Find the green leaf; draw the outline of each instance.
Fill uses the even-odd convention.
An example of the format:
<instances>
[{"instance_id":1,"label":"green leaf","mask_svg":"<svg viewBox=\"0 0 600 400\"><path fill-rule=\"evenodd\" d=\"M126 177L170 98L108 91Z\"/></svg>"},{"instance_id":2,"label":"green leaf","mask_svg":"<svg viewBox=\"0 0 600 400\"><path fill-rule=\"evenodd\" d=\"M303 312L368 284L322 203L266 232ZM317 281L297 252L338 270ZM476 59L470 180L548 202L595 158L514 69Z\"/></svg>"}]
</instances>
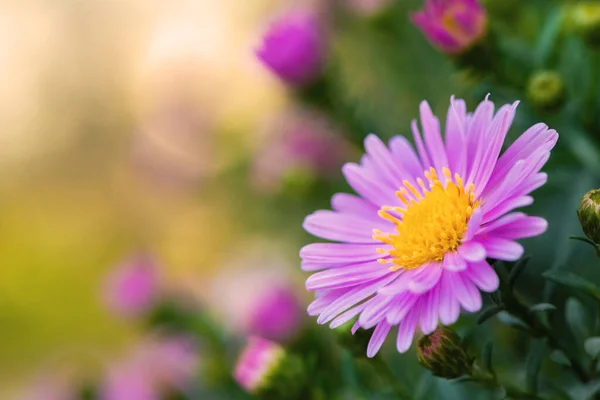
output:
<instances>
[{"instance_id":1,"label":"green leaf","mask_svg":"<svg viewBox=\"0 0 600 400\"><path fill-rule=\"evenodd\" d=\"M554 350L554 351L550 353L550 359L556 363L563 366L569 367L571 366L571 362L570 361L564 353L560 350Z\"/></svg>"},{"instance_id":2,"label":"green leaf","mask_svg":"<svg viewBox=\"0 0 600 400\"><path fill-rule=\"evenodd\" d=\"M581 302L573 297L569 297L565 303L565 319L575 337L579 343L585 338L589 337L591 335L588 322L587 312Z\"/></svg>"},{"instance_id":3,"label":"green leaf","mask_svg":"<svg viewBox=\"0 0 600 400\"><path fill-rule=\"evenodd\" d=\"M478 319L477 320L477 324L481 324L483 323L498 313L504 310L504 306L500 305L492 305L482 311Z\"/></svg>"},{"instance_id":4,"label":"green leaf","mask_svg":"<svg viewBox=\"0 0 600 400\"><path fill-rule=\"evenodd\" d=\"M593 358L596 359L600 354L600 337L591 337L587 339L586 339L584 343L584 348L587 353Z\"/></svg>"},{"instance_id":5,"label":"green leaf","mask_svg":"<svg viewBox=\"0 0 600 400\"><path fill-rule=\"evenodd\" d=\"M585 390L586 394L585 399L589 399L590 400L595 399L595 397L600 391L600 380L595 380L586 384Z\"/></svg>"},{"instance_id":6,"label":"green leaf","mask_svg":"<svg viewBox=\"0 0 600 400\"><path fill-rule=\"evenodd\" d=\"M587 294L595 298L600 297L600 288L594 284L579 276L562 270L550 270L544 272L542 276L551 281L556 283Z\"/></svg>"},{"instance_id":7,"label":"green leaf","mask_svg":"<svg viewBox=\"0 0 600 400\"><path fill-rule=\"evenodd\" d=\"M497 315L499 321L508 326L521 330L528 332L531 330L531 327L525 322L519 318L505 311L500 311Z\"/></svg>"},{"instance_id":8,"label":"green leaf","mask_svg":"<svg viewBox=\"0 0 600 400\"><path fill-rule=\"evenodd\" d=\"M490 297L495 304L498 305L502 305L502 300L500 291L497 291L490 293Z\"/></svg>"},{"instance_id":9,"label":"green leaf","mask_svg":"<svg viewBox=\"0 0 600 400\"><path fill-rule=\"evenodd\" d=\"M529 311L533 313L534 312L539 312L552 311L556 310L556 306L553 305L549 303L541 303L534 305L529 308Z\"/></svg>"},{"instance_id":10,"label":"green leaf","mask_svg":"<svg viewBox=\"0 0 600 400\"><path fill-rule=\"evenodd\" d=\"M535 60L538 68L543 68L547 63L555 43L559 35L563 16L562 7L558 6L550 14L541 30L537 45L535 51Z\"/></svg>"},{"instance_id":11,"label":"green leaf","mask_svg":"<svg viewBox=\"0 0 600 400\"><path fill-rule=\"evenodd\" d=\"M524 270L528 263L531 257L529 255L524 257L517 261L513 267L510 271L508 278L508 288L512 291L516 281L521 274Z\"/></svg>"},{"instance_id":12,"label":"green leaf","mask_svg":"<svg viewBox=\"0 0 600 400\"><path fill-rule=\"evenodd\" d=\"M482 367L486 370L490 372L495 376L492 363L493 346L492 342L487 342L484 347L482 353Z\"/></svg>"},{"instance_id":13,"label":"green leaf","mask_svg":"<svg viewBox=\"0 0 600 400\"><path fill-rule=\"evenodd\" d=\"M581 241L589 244L596 248L597 246L594 242L589 239L585 237L575 236L569 236L569 239Z\"/></svg>"},{"instance_id":14,"label":"green leaf","mask_svg":"<svg viewBox=\"0 0 600 400\"><path fill-rule=\"evenodd\" d=\"M473 381L475 380L471 377L466 375L452 380L451 381L452 383L459 384Z\"/></svg>"},{"instance_id":15,"label":"green leaf","mask_svg":"<svg viewBox=\"0 0 600 400\"><path fill-rule=\"evenodd\" d=\"M527 360L526 373L527 388L530 393L536 394L538 389L538 377L541 366L542 358L545 351L546 345L545 339L541 340L537 340L532 343L530 352Z\"/></svg>"}]
</instances>

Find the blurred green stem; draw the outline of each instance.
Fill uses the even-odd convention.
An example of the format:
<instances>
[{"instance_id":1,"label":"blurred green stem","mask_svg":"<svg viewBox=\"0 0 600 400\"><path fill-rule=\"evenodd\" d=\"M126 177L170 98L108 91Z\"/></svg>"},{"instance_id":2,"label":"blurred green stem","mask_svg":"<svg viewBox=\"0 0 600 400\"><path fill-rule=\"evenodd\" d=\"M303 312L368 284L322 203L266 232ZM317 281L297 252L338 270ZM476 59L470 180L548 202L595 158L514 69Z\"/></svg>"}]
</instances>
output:
<instances>
[{"instance_id":1,"label":"blurred green stem","mask_svg":"<svg viewBox=\"0 0 600 400\"><path fill-rule=\"evenodd\" d=\"M536 395L524 392L509 386L502 385L497 379L496 375L482 368L475 361L470 377L473 381L487 388L495 390L501 390L506 394L505 398L518 399L543 400L543 398Z\"/></svg>"},{"instance_id":2,"label":"blurred green stem","mask_svg":"<svg viewBox=\"0 0 600 400\"><path fill-rule=\"evenodd\" d=\"M388 382L393 389L397 397L401 399L409 399L413 398L408 394L408 392L398 381L387 364L379 354L371 359L371 363L376 371L380 377Z\"/></svg>"}]
</instances>

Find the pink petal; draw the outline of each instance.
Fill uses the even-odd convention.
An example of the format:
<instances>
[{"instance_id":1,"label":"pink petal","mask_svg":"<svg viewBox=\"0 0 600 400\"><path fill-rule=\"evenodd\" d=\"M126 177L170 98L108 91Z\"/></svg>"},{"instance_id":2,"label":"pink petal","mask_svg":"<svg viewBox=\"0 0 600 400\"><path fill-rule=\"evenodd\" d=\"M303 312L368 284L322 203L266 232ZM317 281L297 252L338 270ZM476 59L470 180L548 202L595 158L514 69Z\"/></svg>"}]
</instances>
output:
<instances>
[{"instance_id":1,"label":"pink petal","mask_svg":"<svg viewBox=\"0 0 600 400\"><path fill-rule=\"evenodd\" d=\"M380 209L372 203L357 196L344 193L338 193L333 195L331 202L333 210L343 213L354 214L367 219L378 219L377 211Z\"/></svg>"},{"instance_id":2,"label":"pink petal","mask_svg":"<svg viewBox=\"0 0 600 400\"><path fill-rule=\"evenodd\" d=\"M451 252L445 254L442 265L444 270L453 271L461 271L467 268L467 264L464 259L460 256L458 252Z\"/></svg>"},{"instance_id":3,"label":"pink petal","mask_svg":"<svg viewBox=\"0 0 600 400\"><path fill-rule=\"evenodd\" d=\"M448 161L443 142L441 137L439 120L433 114L429 105L425 100L420 103L420 114L425 143L429 154L432 160L434 168L438 171L442 171L442 168L449 166Z\"/></svg>"},{"instance_id":4,"label":"pink petal","mask_svg":"<svg viewBox=\"0 0 600 400\"><path fill-rule=\"evenodd\" d=\"M523 255L524 249L520 244L512 240L494 236L488 236L480 240L486 250L487 257L505 261L516 261Z\"/></svg>"},{"instance_id":5,"label":"pink petal","mask_svg":"<svg viewBox=\"0 0 600 400\"><path fill-rule=\"evenodd\" d=\"M421 331L425 334L429 334L433 332L437 326L439 311L439 302L440 296L439 289L439 285L438 285L426 294L422 296L421 307L420 323Z\"/></svg>"},{"instance_id":6,"label":"pink petal","mask_svg":"<svg viewBox=\"0 0 600 400\"><path fill-rule=\"evenodd\" d=\"M348 215L326 210L320 210L306 217L303 226L306 231L316 236L329 240L353 243L379 243L372 237L374 228L380 228L366 220Z\"/></svg>"},{"instance_id":7,"label":"pink petal","mask_svg":"<svg viewBox=\"0 0 600 400\"><path fill-rule=\"evenodd\" d=\"M462 177L466 176L467 153L466 148L466 134L465 130L466 118L466 105L463 99L456 99L452 95L450 107L447 114L446 127L446 152L448 159L450 170L458 174Z\"/></svg>"},{"instance_id":8,"label":"pink petal","mask_svg":"<svg viewBox=\"0 0 600 400\"><path fill-rule=\"evenodd\" d=\"M398 352L403 353L409 349L413 339L417 323L419 316L420 306L420 302L417 302L412 309L401 322L399 328L397 339L397 348Z\"/></svg>"},{"instance_id":9,"label":"pink petal","mask_svg":"<svg viewBox=\"0 0 600 400\"><path fill-rule=\"evenodd\" d=\"M470 241L463 244L458 248L458 252L463 259L467 261L472 262L484 260L486 256L486 252L484 247L481 243L474 241Z\"/></svg>"},{"instance_id":10,"label":"pink petal","mask_svg":"<svg viewBox=\"0 0 600 400\"><path fill-rule=\"evenodd\" d=\"M439 314L440 321L445 325L453 324L458 319L460 312L460 306L458 300L454 294L454 288L451 276L455 274L454 272L449 272L445 271L443 275L440 284Z\"/></svg>"},{"instance_id":11,"label":"pink petal","mask_svg":"<svg viewBox=\"0 0 600 400\"><path fill-rule=\"evenodd\" d=\"M468 277L462 277L462 271L457 273L451 273L450 278L451 276L455 296L464 309L470 312L475 312L479 310L482 302L480 292Z\"/></svg>"},{"instance_id":12,"label":"pink petal","mask_svg":"<svg viewBox=\"0 0 600 400\"><path fill-rule=\"evenodd\" d=\"M390 309L386 317L389 323L393 325L399 324L407 314L413 307L419 298L420 297L409 292L406 292L396 296L396 300L393 305Z\"/></svg>"},{"instance_id":13,"label":"pink petal","mask_svg":"<svg viewBox=\"0 0 600 400\"><path fill-rule=\"evenodd\" d=\"M336 289L366 283L371 281L393 273L385 266L376 261L372 261L358 264L353 264L337 268L333 268L312 274L306 281L306 290L331 289Z\"/></svg>"},{"instance_id":14,"label":"pink petal","mask_svg":"<svg viewBox=\"0 0 600 400\"><path fill-rule=\"evenodd\" d=\"M367 347L367 357L371 358L375 356L380 349L384 342L390 330L391 326L383 319L376 327Z\"/></svg>"},{"instance_id":15,"label":"pink petal","mask_svg":"<svg viewBox=\"0 0 600 400\"><path fill-rule=\"evenodd\" d=\"M481 290L487 292L491 292L496 291L499 285L499 281L498 276L492 267L484 260L479 262L470 264L468 268L465 272L466 276Z\"/></svg>"}]
</instances>

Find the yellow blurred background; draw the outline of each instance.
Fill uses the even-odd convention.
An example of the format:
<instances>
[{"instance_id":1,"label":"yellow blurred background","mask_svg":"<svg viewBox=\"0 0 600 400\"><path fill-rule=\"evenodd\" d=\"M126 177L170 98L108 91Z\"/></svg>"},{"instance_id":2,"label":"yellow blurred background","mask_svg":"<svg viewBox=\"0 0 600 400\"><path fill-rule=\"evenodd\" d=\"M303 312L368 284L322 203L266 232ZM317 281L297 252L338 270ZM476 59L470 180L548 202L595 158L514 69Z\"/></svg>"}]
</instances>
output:
<instances>
[{"instance_id":1,"label":"yellow blurred background","mask_svg":"<svg viewBox=\"0 0 600 400\"><path fill-rule=\"evenodd\" d=\"M203 190L202 182L246 153L267 116L287 103L282 87L255 60L253 51L275 2L227 0L28 0L0 2L0 398L6 398L39 368L60 363L62 359L103 357L136 336L135 325L110 317L100 302L99 287L105 272L132 250L152 248L166 265L169 284L191 286L200 293L209 267L226 258L236 238L245 235L240 226L226 215L228 193L217 189ZM184 117L184 125L170 118L171 112Z\"/></svg>"}]
</instances>

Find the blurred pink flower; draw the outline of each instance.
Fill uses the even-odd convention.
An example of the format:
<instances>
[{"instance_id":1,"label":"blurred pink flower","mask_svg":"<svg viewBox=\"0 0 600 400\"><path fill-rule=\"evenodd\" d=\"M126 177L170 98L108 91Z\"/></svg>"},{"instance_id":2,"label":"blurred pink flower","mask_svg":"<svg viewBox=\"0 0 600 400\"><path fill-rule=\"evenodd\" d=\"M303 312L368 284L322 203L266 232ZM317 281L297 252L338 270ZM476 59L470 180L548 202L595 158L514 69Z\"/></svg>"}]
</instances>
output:
<instances>
[{"instance_id":1,"label":"blurred pink flower","mask_svg":"<svg viewBox=\"0 0 600 400\"><path fill-rule=\"evenodd\" d=\"M209 304L219 317L222 323L239 335L258 335L272 340L283 341L289 340L301 329L304 322L305 310L293 288L295 286L285 272L289 265L285 260L273 255L266 257L249 254L245 254L242 261L231 261L235 268L223 266L224 272L213 278L208 296Z\"/></svg>"},{"instance_id":2,"label":"blurred pink flower","mask_svg":"<svg viewBox=\"0 0 600 400\"><path fill-rule=\"evenodd\" d=\"M271 192L278 191L286 183L286 179L303 178L308 179L320 177L329 177L337 175L343 162L349 158L350 146L326 117L319 113L306 110L295 110L285 114L268 129L269 133L265 139L263 145L256 154L253 169L253 183L260 191Z\"/></svg>"},{"instance_id":3,"label":"blurred pink flower","mask_svg":"<svg viewBox=\"0 0 600 400\"><path fill-rule=\"evenodd\" d=\"M457 54L463 52L481 38L486 33L487 17L485 9L481 6L478 0L426 0L424 9L412 15L412 20L415 25L420 28L430 42L444 52L450 54Z\"/></svg>"},{"instance_id":4,"label":"blurred pink flower","mask_svg":"<svg viewBox=\"0 0 600 400\"><path fill-rule=\"evenodd\" d=\"M101 400L160 400L160 396L156 386L152 382L148 380L144 372L133 366L126 365L115 367L109 372L105 383L101 391Z\"/></svg>"},{"instance_id":5,"label":"blurred pink flower","mask_svg":"<svg viewBox=\"0 0 600 400\"><path fill-rule=\"evenodd\" d=\"M131 256L119 264L109 275L106 282L104 290L104 296L108 307L114 312L121 315L130 316L140 315L148 311L154 304L158 295L158 269L156 265L156 261L150 256L146 254L136 254Z\"/></svg>"},{"instance_id":6,"label":"blurred pink flower","mask_svg":"<svg viewBox=\"0 0 600 400\"><path fill-rule=\"evenodd\" d=\"M295 11L283 16L274 22L264 36L262 45L256 52L258 58L270 69L284 81L290 84L297 85L304 84L312 80L320 73L324 59L324 40L323 33L316 15L303 11Z\"/></svg>"},{"instance_id":7,"label":"blurred pink flower","mask_svg":"<svg viewBox=\"0 0 600 400\"><path fill-rule=\"evenodd\" d=\"M199 365L199 358L192 341L183 337L172 337L144 342L137 347L121 361L113 365L109 370L101 390L101 400L148 400L161 399L162 395L176 389L185 390L193 377Z\"/></svg>"},{"instance_id":8,"label":"blurred pink flower","mask_svg":"<svg viewBox=\"0 0 600 400\"><path fill-rule=\"evenodd\" d=\"M294 335L300 327L303 317L305 313L299 302L297 297L289 287L283 286L278 287L274 287L258 295L255 305L249 316L248 325L248 331L254 334L273 340L284 340Z\"/></svg>"},{"instance_id":9,"label":"blurred pink flower","mask_svg":"<svg viewBox=\"0 0 600 400\"><path fill-rule=\"evenodd\" d=\"M241 387L252 393L258 390L276 367L285 354L283 348L276 343L257 337L250 337L246 346L236 364L234 374L235 379Z\"/></svg>"}]
</instances>

